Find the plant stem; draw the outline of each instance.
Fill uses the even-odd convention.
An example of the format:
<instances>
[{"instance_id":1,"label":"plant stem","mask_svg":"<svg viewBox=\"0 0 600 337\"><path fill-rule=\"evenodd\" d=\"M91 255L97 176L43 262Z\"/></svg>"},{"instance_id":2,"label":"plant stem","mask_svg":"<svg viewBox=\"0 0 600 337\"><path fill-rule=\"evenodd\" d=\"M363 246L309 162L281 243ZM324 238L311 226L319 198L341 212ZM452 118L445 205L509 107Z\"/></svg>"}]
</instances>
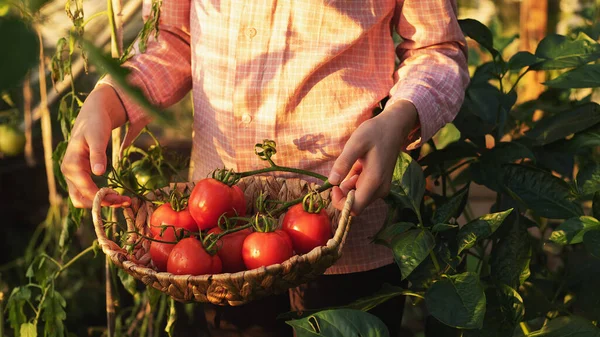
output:
<instances>
[{"instance_id":1,"label":"plant stem","mask_svg":"<svg viewBox=\"0 0 600 337\"><path fill-rule=\"evenodd\" d=\"M520 327L525 336L528 336L530 334L530 330L526 322L520 322Z\"/></svg>"},{"instance_id":2,"label":"plant stem","mask_svg":"<svg viewBox=\"0 0 600 337\"><path fill-rule=\"evenodd\" d=\"M83 22L82 26L84 27L91 21L97 17L104 15L108 14L107 13L106 11L101 11L92 15Z\"/></svg>"},{"instance_id":3,"label":"plant stem","mask_svg":"<svg viewBox=\"0 0 600 337\"><path fill-rule=\"evenodd\" d=\"M37 324L39 320L39 317L41 313L43 305L47 296L49 290L52 285L53 285L52 282L50 284L46 286L44 290L41 298L39 302L37 310L34 311L36 311L36 315L33 322L33 325L37 327Z\"/></svg>"},{"instance_id":4,"label":"plant stem","mask_svg":"<svg viewBox=\"0 0 600 337\"><path fill-rule=\"evenodd\" d=\"M313 177L325 182L327 181L327 177L317 173L304 170L300 169L286 167L275 165L270 159L269 161L272 166L267 168L249 171L237 173L240 178L254 175L259 174L278 171L285 172L295 173Z\"/></svg>"},{"instance_id":5,"label":"plant stem","mask_svg":"<svg viewBox=\"0 0 600 337\"><path fill-rule=\"evenodd\" d=\"M271 213L275 216L277 216L288 209L290 207L296 204L302 202L305 196L301 196L303 197L300 197L284 203L278 208ZM332 183L331 185L326 179L325 183L315 191L319 193L333 187Z\"/></svg>"},{"instance_id":6,"label":"plant stem","mask_svg":"<svg viewBox=\"0 0 600 337\"><path fill-rule=\"evenodd\" d=\"M33 167L36 163L33 151L32 132L32 114L31 110L32 96L30 81L30 74L29 72L25 78L23 85L24 115L24 131L26 140L25 147L25 156L26 162L29 167Z\"/></svg>"},{"instance_id":7,"label":"plant stem","mask_svg":"<svg viewBox=\"0 0 600 337\"><path fill-rule=\"evenodd\" d=\"M52 157L53 146L52 145L52 127L50 113L48 109L46 81L45 61L42 34L41 30L38 26L36 29L38 36L40 48L39 55L39 76L40 98L41 120L42 134L43 148L49 195L49 201L51 206L59 204L60 199L57 193L55 177L53 170L54 165Z\"/></svg>"},{"instance_id":8,"label":"plant stem","mask_svg":"<svg viewBox=\"0 0 600 337\"><path fill-rule=\"evenodd\" d=\"M58 270L56 274L56 277L70 266L82 257L91 252L95 249L93 244L90 246L82 251L71 259Z\"/></svg>"},{"instance_id":9,"label":"plant stem","mask_svg":"<svg viewBox=\"0 0 600 337\"><path fill-rule=\"evenodd\" d=\"M440 273L440 266L436 256L435 255L435 254L432 249L429 253L429 254L431 258L437 273Z\"/></svg>"}]
</instances>

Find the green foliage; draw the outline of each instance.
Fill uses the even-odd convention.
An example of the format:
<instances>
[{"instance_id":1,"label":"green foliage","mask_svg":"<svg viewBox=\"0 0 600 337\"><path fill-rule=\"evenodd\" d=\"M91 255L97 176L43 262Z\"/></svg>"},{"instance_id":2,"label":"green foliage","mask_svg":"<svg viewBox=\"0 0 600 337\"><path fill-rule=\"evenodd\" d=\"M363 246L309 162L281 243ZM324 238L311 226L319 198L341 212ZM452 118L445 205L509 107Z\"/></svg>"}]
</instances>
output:
<instances>
[{"instance_id":1,"label":"green foliage","mask_svg":"<svg viewBox=\"0 0 600 337\"><path fill-rule=\"evenodd\" d=\"M581 317L575 316L563 316L552 320L540 330L528 334L527 337L562 337L566 336L573 337L596 337L600 336L600 330L591 322Z\"/></svg>"},{"instance_id":2,"label":"green foliage","mask_svg":"<svg viewBox=\"0 0 600 337\"><path fill-rule=\"evenodd\" d=\"M375 241L391 248L403 278L409 281L408 295L423 296L428 311L433 317L426 322L426 335L460 335L467 337L546 336L598 336L596 323L599 318L600 293L596 284L600 262L600 155L600 113L598 104L589 96L571 95L572 90L598 87L598 62L600 58L600 44L581 31L575 37L550 34L540 42L535 53L519 52L506 59L489 29L475 20L461 20L460 25L466 35L480 44L481 51L488 53L488 61L476 66L461 109L453 124L458 132L445 131L434 137L430 151L414 162L405 153L398 159L390 196L387 200L392 210L387 223L378 233ZM553 78L544 84L549 88L538 99L518 103L519 81L530 71L546 71ZM482 185L496 193L496 201L489 213L474 218L470 213L468 195L474 184ZM376 305L398 294L392 290L381 294L368 303ZM397 210L411 209L417 217L417 221L406 218L397 219ZM423 176L434 181L438 188L424 191ZM566 267L552 266L552 259L561 261ZM543 111L543 119L533 118L535 111ZM372 305L354 308L370 311Z\"/></svg>"},{"instance_id":3,"label":"green foliage","mask_svg":"<svg viewBox=\"0 0 600 337\"><path fill-rule=\"evenodd\" d=\"M389 333L385 325L377 317L365 312L359 310L345 309L331 310L327 310L316 313L303 319L287 321L287 323L293 327L298 337L309 337L313 336L334 337L359 336L368 337L388 337Z\"/></svg>"},{"instance_id":4,"label":"green foliage","mask_svg":"<svg viewBox=\"0 0 600 337\"><path fill-rule=\"evenodd\" d=\"M402 279L407 278L411 273L429 254L435 245L435 239L429 230L423 229L413 229L398 235L392 240L391 247L394 254L394 258L401 271Z\"/></svg>"},{"instance_id":5,"label":"green foliage","mask_svg":"<svg viewBox=\"0 0 600 337\"><path fill-rule=\"evenodd\" d=\"M35 66L38 62L39 46L38 38L32 26L20 19L8 16L0 16L0 45L5 46L0 56L0 72L3 76L0 76L0 92L16 86L20 84L29 70Z\"/></svg>"},{"instance_id":6,"label":"green foliage","mask_svg":"<svg viewBox=\"0 0 600 337\"><path fill-rule=\"evenodd\" d=\"M481 242L482 240L487 238L495 232L500 226L513 209L510 209L503 212L484 215L468 223L460 229L457 235L458 249L458 255L464 250L472 248L477 242Z\"/></svg>"},{"instance_id":7,"label":"green foliage","mask_svg":"<svg viewBox=\"0 0 600 337\"><path fill-rule=\"evenodd\" d=\"M430 313L437 319L443 323L453 327L468 329L482 328L486 307L486 298L483 286L479 283L479 278L475 273L465 272L467 273L449 276L445 275L428 289L425 295L425 302Z\"/></svg>"}]
</instances>

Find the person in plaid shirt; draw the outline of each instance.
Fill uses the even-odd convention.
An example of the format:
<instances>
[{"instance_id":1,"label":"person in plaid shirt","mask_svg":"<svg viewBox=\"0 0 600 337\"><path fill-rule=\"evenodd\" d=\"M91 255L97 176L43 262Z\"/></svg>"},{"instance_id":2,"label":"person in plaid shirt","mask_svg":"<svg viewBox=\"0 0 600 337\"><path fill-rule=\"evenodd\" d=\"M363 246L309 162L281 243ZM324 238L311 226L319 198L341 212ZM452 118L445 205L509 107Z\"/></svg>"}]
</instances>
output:
<instances>
[{"instance_id":1,"label":"person in plaid shirt","mask_svg":"<svg viewBox=\"0 0 600 337\"><path fill-rule=\"evenodd\" d=\"M258 0L162 0L159 37L148 42L146 53L137 52L123 65L131 71L128 82L140 88L152 103L161 108L170 106L192 91L194 106L192 160L193 180L200 179L216 168L227 167L239 172L258 168L253 144L271 138L278 143L277 163L281 165L301 168L324 174L333 185L332 202L341 209L349 189L355 189L354 218L342 258L318 280L290 291L290 297L275 297L237 308L216 308L206 305L207 329L217 337L219 331L235 331L237 336L283 336L291 332L283 323L274 321L274 315L290 309L298 310L344 304L377 290L384 282L400 284L400 273L388 248L372 244L370 239L383 223L386 207L381 198L388 193L395 161L401 149L414 148L427 141L445 124L453 120L461 105L469 78L466 60L466 42L458 24L456 0L306 0L296 1ZM106 150L111 130L128 122L130 127L123 143L128 144L151 119L124 92L108 77L100 81L87 99L76 121L62 166L75 207L90 207L97 189L90 176L104 174L106 167ZM399 299L375 311L395 335L399 331L403 301ZM130 201L126 197L111 195L103 202L107 205L125 205ZM374 110L384 98L387 102L382 112L374 116ZM403 39L396 49L392 35L393 29ZM143 12L148 15L151 3L147 1Z\"/></svg>"}]
</instances>

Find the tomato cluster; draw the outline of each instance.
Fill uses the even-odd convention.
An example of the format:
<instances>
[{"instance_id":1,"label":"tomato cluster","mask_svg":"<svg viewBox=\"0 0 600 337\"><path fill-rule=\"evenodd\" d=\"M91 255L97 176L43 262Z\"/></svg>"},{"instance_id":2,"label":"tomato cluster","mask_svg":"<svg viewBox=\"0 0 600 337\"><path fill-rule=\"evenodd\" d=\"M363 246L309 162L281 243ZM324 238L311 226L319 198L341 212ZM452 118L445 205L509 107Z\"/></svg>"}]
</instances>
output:
<instances>
[{"instance_id":1,"label":"tomato cluster","mask_svg":"<svg viewBox=\"0 0 600 337\"><path fill-rule=\"evenodd\" d=\"M305 203L293 205L285 215L280 230L273 225L274 219L263 216L266 225L260 226L253 222L254 231L240 219L252 220L244 217L247 211L244 193L237 185L230 186L214 178L206 178L197 182L192 191L187 202L187 207L174 207L172 202L161 205L153 212L150 223L153 240L150 246L150 252L154 265L158 270L180 275L196 275L238 272L284 262L296 253L304 254L319 246L325 245L332 235L330 219L320 206L316 211L307 208ZM236 220L225 220L236 216ZM253 219L258 221L258 216Z\"/></svg>"}]
</instances>

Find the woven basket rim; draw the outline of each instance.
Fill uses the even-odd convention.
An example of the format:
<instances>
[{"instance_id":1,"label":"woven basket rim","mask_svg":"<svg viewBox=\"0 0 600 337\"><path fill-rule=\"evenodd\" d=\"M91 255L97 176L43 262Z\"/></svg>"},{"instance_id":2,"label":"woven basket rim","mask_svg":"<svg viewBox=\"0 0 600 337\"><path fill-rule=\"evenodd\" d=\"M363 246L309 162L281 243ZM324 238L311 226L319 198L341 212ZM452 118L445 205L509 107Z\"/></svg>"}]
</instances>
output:
<instances>
[{"instance_id":1,"label":"woven basket rim","mask_svg":"<svg viewBox=\"0 0 600 337\"><path fill-rule=\"evenodd\" d=\"M233 273L225 273L201 275L177 275L167 272L159 272L147 266L141 265L132 261L120 246L112 240L107 238L101 213L102 208L101 203L105 196L109 194L119 194L112 189L107 187L103 187L96 193L93 203L92 212L92 216L96 234L100 246L103 252L122 268L133 270L145 275L153 275L159 279L169 280L171 279L197 283L209 281L228 280L232 278L239 279L244 279L248 276L264 273L270 269L275 269L284 268L286 264L294 263L299 259L306 258L311 255L317 254L330 253L338 249L340 254L347 234L347 228L351 221L350 211L354 200L354 190L349 191L333 237L329 240L325 246L316 247L306 254L297 254L282 263ZM255 179L272 179L290 181L296 180L306 182L305 180L298 178L286 178L262 175L252 176ZM196 182L184 182L176 184L186 184L193 187ZM153 192L148 197L154 197ZM123 209L132 207L130 206Z\"/></svg>"}]
</instances>

